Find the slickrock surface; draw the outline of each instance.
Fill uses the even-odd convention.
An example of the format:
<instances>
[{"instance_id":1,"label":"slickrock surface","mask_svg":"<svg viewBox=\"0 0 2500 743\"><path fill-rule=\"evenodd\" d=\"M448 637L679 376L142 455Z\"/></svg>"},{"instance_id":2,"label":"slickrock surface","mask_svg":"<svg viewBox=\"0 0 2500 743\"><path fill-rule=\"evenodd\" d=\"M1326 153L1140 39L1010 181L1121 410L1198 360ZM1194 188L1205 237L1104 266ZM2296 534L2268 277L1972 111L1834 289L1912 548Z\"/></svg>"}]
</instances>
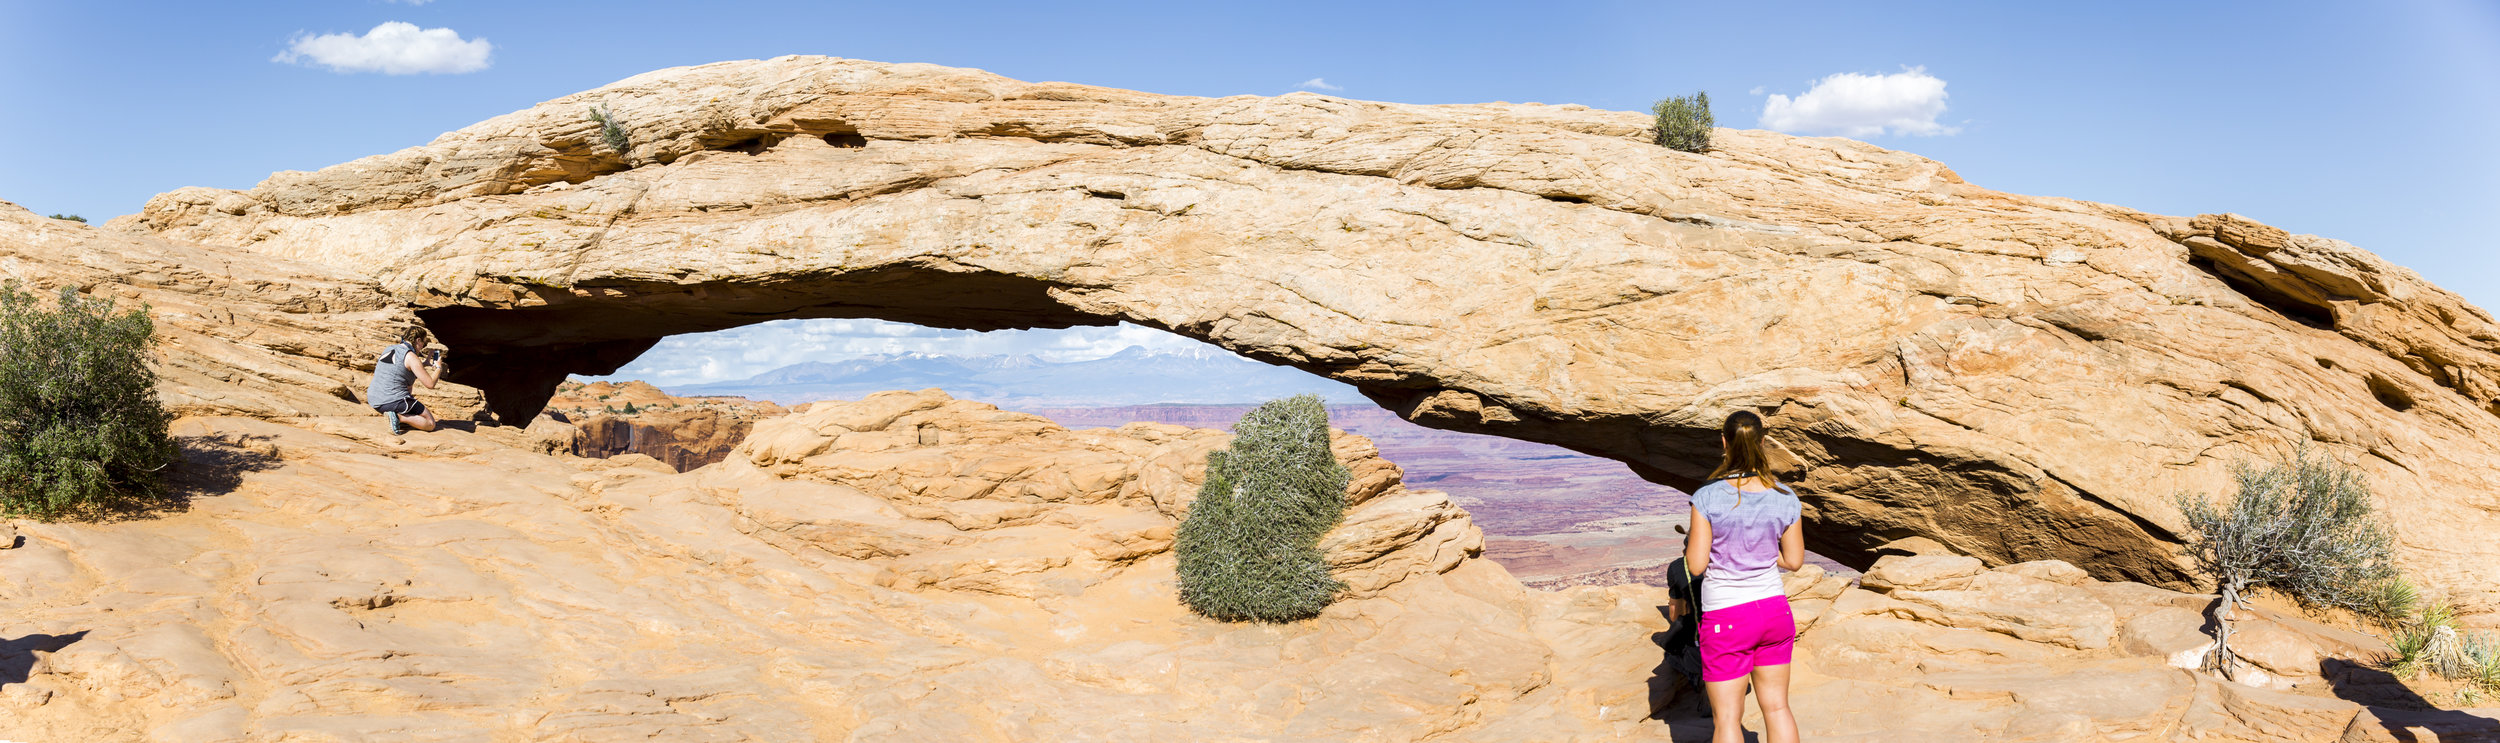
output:
<instances>
[{"instance_id":1,"label":"slickrock surface","mask_svg":"<svg viewBox=\"0 0 2500 743\"><path fill-rule=\"evenodd\" d=\"M2233 647L2258 666L2237 684L2193 671L2213 642L2200 628L2215 597L2180 593L2140 584L2099 582L2062 561L2038 561L1987 570L1975 558L1939 555L1882 557L1857 588L1809 566L1786 580L1800 628L1791 698L1803 732L1814 741L2006 741L2239 740L2335 742L2490 740L2500 733L2500 709L2436 710L2367 660L2387 651L2379 640L2264 609L2244 610ZM1679 727L1707 731L1706 720L1684 718L1707 703L1684 698L1664 714ZM1760 730L1757 712L1748 714L1749 725Z\"/></svg>"},{"instance_id":2,"label":"slickrock surface","mask_svg":"<svg viewBox=\"0 0 2500 743\"><path fill-rule=\"evenodd\" d=\"M562 417L582 431L568 449L577 456L604 458L632 452L651 457L681 472L724 460L749 433L757 421L786 414L779 404L736 397L675 397L641 381L621 383L563 383L549 403L548 412ZM629 403L635 412L622 412Z\"/></svg>"},{"instance_id":3,"label":"slickrock surface","mask_svg":"<svg viewBox=\"0 0 2500 743\"><path fill-rule=\"evenodd\" d=\"M164 518L100 526L22 524L29 544L0 555L0 737L97 741L689 740L694 741L1670 741L1707 729L1698 698L1660 666L1663 590L1629 586L1534 592L1476 553L1482 534L1441 493L1408 490L1361 437L1339 436L1336 453L1356 471L1347 521L1323 543L1351 594L1315 621L1279 626L1209 623L1176 605L1169 546L1218 432L1155 424L1082 431L934 393L893 392L767 421L727 462L680 475L639 454L599 460L533 454L526 433L508 427L384 437L369 420L283 423L232 417L187 417L179 427L199 452L230 452L238 485ZM2206 597L2096 580L2054 561L1984 570L1972 557L1885 557L1859 589L1810 567L1788 581L1802 628L1794 703L1814 739L1864 741L2403 741L2382 720L2410 720L2441 732L2500 722L2500 711L2405 710L2403 688L2350 659L2385 649L2374 640L2261 611L2241 629L2263 686L2222 683L2191 672Z\"/></svg>"},{"instance_id":4,"label":"slickrock surface","mask_svg":"<svg viewBox=\"0 0 2500 743\"><path fill-rule=\"evenodd\" d=\"M1440 493L1407 490L1361 438L1340 438L1339 453L1357 472L1348 519L1324 544L1351 594L1320 619L1292 626L1228 625L1194 618L1175 604L1169 546L1208 451L1228 440L1224 433L1150 424L1085 432L933 393L891 393L770 421L726 463L679 475L638 454L603 460L534 455L514 428L383 437L372 422L343 422L331 432L237 417L185 418L182 434L251 448L257 463L230 494L198 497L186 513L107 526L22 524L31 543L0 555L0 667L23 673L0 688L0 735L32 740L1410 740L1474 729L1513 711L1570 709L1584 729L1630 727L1646 713L1659 619L1647 589L1531 594L1476 552L1482 534Z\"/></svg>"},{"instance_id":5,"label":"slickrock surface","mask_svg":"<svg viewBox=\"0 0 2500 743\"><path fill-rule=\"evenodd\" d=\"M405 299L470 362L454 371L506 419L530 420L564 374L609 372L663 336L785 317L871 317L975 329L1140 322L1345 380L1413 421L1562 445L1631 463L1648 478L1689 488L1715 457L1715 425L1734 407L1764 410L1803 466L1813 549L1863 568L1883 542L1925 535L1996 565L2062 559L2102 577L2186 586L2172 493L2223 490L2231 464L2313 442L2367 474L2399 530L2406 568L2489 623L2500 603L2500 385L2500 325L2453 295L2354 246L2221 214L2184 218L1978 188L1929 160L1850 141L1722 129L1710 154L1671 152L1648 143L1646 116L1573 106L1380 104L1305 94L1204 99L1008 79L974 70L805 56L660 70L480 123L420 146L312 172L281 172L248 192L193 188L167 193L113 227L358 272ZM628 129L630 152L608 151L585 111L603 102Z\"/></svg>"}]
</instances>

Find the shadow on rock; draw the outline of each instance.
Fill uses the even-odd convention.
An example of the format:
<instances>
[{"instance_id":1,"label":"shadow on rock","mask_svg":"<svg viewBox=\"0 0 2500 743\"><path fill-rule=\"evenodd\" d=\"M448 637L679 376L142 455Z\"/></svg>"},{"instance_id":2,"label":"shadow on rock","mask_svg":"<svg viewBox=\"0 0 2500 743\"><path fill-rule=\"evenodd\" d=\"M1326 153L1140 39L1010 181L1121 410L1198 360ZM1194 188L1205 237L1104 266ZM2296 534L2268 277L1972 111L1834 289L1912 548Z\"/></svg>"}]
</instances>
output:
<instances>
[{"instance_id":1,"label":"shadow on rock","mask_svg":"<svg viewBox=\"0 0 2500 743\"><path fill-rule=\"evenodd\" d=\"M1697 645L1698 621L1688 613L1679 613L1680 606L1656 606L1656 610L1671 623L1669 630L1652 634L1650 639L1662 650L1662 658L1648 682L1649 697L1653 708L1650 717L1664 723L1673 742L1706 742L1712 740L1714 720L1704 690L1699 681L1701 668ZM1668 587L1686 602L1694 594L1681 558L1671 562ZM1759 737L1749 730L1744 737L1750 743Z\"/></svg>"},{"instance_id":2,"label":"shadow on rock","mask_svg":"<svg viewBox=\"0 0 2500 743\"><path fill-rule=\"evenodd\" d=\"M2368 712L2393 740L2410 743L2417 741L2500 740L2500 721L2491 717L2436 707L2387 671L2356 661L2329 657L2320 662L2321 676L2328 680L2338 698L2362 704L2370 708ZM2458 733L2478 733L2488 737L2457 738Z\"/></svg>"},{"instance_id":3,"label":"shadow on rock","mask_svg":"<svg viewBox=\"0 0 2500 743\"><path fill-rule=\"evenodd\" d=\"M1713 740L1714 730L1712 720L1705 716L1697 719L1675 719L1665 721L1668 732L1668 739L1673 743L1708 743ZM1762 739L1761 734L1751 730L1745 730L1742 740L1746 743L1761 743Z\"/></svg>"},{"instance_id":4,"label":"shadow on rock","mask_svg":"<svg viewBox=\"0 0 2500 743\"><path fill-rule=\"evenodd\" d=\"M185 510L192 498L230 493L240 486L245 474L277 468L281 460L273 435L229 434L178 437L182 459L166 480L166 492L161 502L149 505L145 512L167 512Z\"/></svg>"},{"instance_id":5,"label":"shadow on rock","mask_svg":"<svg viewBox=\"0 0 2500 743\"><path fill-rule=\"evenodd\" d=\"M55 652L82 639L89 633L84 630L64 635L32 634L9 640L0 640L0 689L12 684L25 683L30 677L37 658L34 654L38 652Z\"/></svg>"}]
</instances>

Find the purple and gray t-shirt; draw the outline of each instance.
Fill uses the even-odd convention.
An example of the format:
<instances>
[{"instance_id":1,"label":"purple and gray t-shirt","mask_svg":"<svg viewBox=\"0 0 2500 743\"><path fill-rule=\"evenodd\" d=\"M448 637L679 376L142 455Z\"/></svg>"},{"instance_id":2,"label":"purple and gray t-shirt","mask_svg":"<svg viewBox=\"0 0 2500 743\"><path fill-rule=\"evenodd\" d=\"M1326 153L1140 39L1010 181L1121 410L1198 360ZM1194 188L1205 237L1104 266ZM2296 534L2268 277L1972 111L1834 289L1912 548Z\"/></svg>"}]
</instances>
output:
<instances>
[{"instance_id":1,"label":"purple and gray t-shirt","mask_svg":"<svg viewBox=\"0 0 2500 743\"><path fill-rule=\"evenodd\" d=\"M1717 480L1693 492L1690 506L1705 517L1711 529L1712 541L1702 587L1703 611L1712 611L1753 601L1785 595L1777 562L1782 533L1801 518L1801 504L1792 490L1783 489L1740 493L1731 480Z\"/></svg>"}]
</instances>

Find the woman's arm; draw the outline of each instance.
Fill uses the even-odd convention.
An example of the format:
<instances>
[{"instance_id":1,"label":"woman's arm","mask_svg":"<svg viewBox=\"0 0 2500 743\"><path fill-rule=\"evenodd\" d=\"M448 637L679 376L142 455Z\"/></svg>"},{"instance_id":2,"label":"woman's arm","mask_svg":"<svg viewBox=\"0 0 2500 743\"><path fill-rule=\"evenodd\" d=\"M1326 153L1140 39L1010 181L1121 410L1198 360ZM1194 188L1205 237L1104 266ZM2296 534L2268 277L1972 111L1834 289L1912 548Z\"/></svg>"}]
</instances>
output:
<instances>
[{"instance_id":1,"label":"woman's arm","mask_svg":"<svg viewBox=\"0 0 2500 743\"><path fill-rule=\"evenodd\" d=\"M1707 519L1699 509L1693 509L1690 514L1685 555L1687 570L1693 579L1698 580L1707 567L1712 539L1711 528Z\"/></svg>"},{"instance_id":2,"label":"woman's arm","mask_svg":"<svg viewBox=\"0 0 2500 743\"><path fill-rule=\"evenodd\" d=\"M1805 551L1802 542L1801 520L1792 523L1783 533L1780 539L1780 550L1776 565L1783 570L1795 571L1801 568L1804 563Z\"/></svg>"},{"instance_id":3,"label":"woman's arm","mask_svg":"<svg viewBox=\"0 0 2500 743\"><path fill-rule=\"evenodd\" d=\"M441 376L442 369L429 359L420 358L410 359L416 363L410 368L414 373L418 383L429 389L434 389Z\"/></svg>"}]
</instances>

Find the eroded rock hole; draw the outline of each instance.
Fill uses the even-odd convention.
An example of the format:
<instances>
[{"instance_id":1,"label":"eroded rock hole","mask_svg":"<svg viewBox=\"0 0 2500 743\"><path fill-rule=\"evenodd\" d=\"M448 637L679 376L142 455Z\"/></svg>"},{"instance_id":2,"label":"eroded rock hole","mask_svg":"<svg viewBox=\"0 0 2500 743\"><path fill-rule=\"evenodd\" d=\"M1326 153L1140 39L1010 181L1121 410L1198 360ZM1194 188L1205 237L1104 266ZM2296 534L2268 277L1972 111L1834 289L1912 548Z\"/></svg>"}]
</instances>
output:
<instances>
[{"instance_id":1,"label":"eroded rock hole","mask_svg":"<svg viewBox=\"0 0 2500 743\"><path fill-rule=\"evenodd\" d=\"M775 132L767 132L737 140L715 149L751 155L759 154L778 144L791 135Z\"/></svg>"},{"instance_id":2,"label":"eroded rock hole","mask_svg":"<svg viewBox=\"0 0 2500 743\"><path fill-rule=\"evenodd\" d=\"M1070 428L1110 428L1140 422L1223 429L1260 402L1309 392L1329 400L1333 426L1371 438L1388 460L1402 467L1408 488L1446 491L1487 531L1486 554L1535 587L1660 583L1683 543L1672 528L1685 522L1686 496L1644 479L1624 463L1529 441L1423 427L1376 403L1348 385L1294 368L1261 363L1191 339L1137 326L974 332L864 319L779 320L715 332L674 335L609 376L568 381L556 409L571 411L605 441L683 468L704 459L648 449L676 444L719 445L718 428L690 429L694 418L747 415L695 411L737 398L778 411L823 399L855 400L886 391L937 388L956 398L1042 416ZM908 431L901 444L932 447L961 443L946 431L925 426ZM1839 563L1816 556L1825 569L1847 571Z\"/></svg>"},{"instance_id":3,"label":"eroded rock hole","mask_svg":"<svg viewBox=\"0 0 2500 743\"><path fill-rule=\"evenodd\" d=\"M2390 380L2375 374L2367 377L2367 384L2373 396L2383 405L2394 411L2401 412L2408 411L2414 407L2415 402L2410 393Z\"/></svg>"},{"instance_id":4,"label":"eroded rock hole","mask_svg":"<svg viewBox=\"0 0 2500 743\"><path fill-rule=\"evenodd\" d=\"M864 148L868 142L864 136L856 132L836 132L823 135L822 140L829 145L839 148Z\"/></svg>"},{"instance_id":5,"label":"eroded rock hole","mask_svg":"<svg viewBox=\"0 0 2500 743\"><path fill-rule=\"evenodd\" d=\"M2189 260L2191 265L2219 279L2236 292L2290 320L2312 328L2333 331L2337 325L2333 307L2319 305L2290 295L2269 287L2237 270L2202 257L2194 257Z\"/></svg>"}]
</instances>

